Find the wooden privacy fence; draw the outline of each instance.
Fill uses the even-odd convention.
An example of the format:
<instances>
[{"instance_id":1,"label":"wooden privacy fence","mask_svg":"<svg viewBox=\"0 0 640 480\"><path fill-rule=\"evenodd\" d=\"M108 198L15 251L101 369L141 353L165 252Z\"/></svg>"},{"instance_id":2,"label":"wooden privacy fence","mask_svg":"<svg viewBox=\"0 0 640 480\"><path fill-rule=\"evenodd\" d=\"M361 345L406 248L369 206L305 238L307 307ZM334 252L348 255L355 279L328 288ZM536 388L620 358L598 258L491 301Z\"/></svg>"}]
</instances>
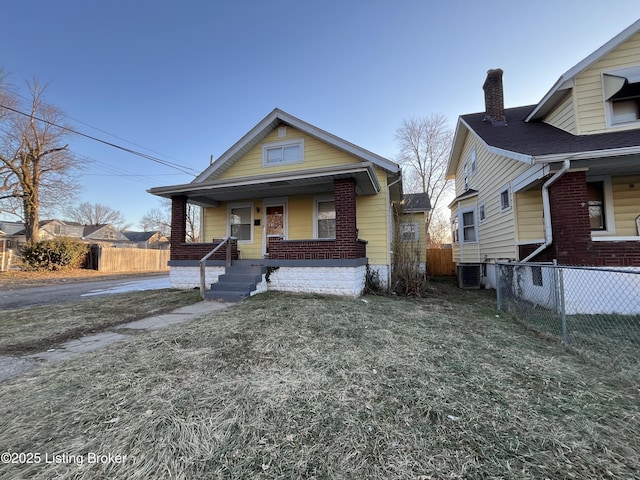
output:
<instances>
[{"instance_id":1,"label":"wooden privacy fence","mask_svg":"<svg viewBox=\"0 0 640 480\"><path fill-rule=\"evenodd\" d=\"M434 276L455 276L455 265L453 261L452 249L427 249L426 255L427 261L427 274Z\"/></svg>"},{"instance_id":2,"label":"wooden privacy fence","mask_svg":"<svg viewBox=\"0 0 640 480\"><path fill-rule=\"evenodd\" d=\"M104 272L169 271L168 263L170 254L169 250L144 249L130 248L115 248L92 245L88 257L88 268Z\"/></svg>"}]
</instances>

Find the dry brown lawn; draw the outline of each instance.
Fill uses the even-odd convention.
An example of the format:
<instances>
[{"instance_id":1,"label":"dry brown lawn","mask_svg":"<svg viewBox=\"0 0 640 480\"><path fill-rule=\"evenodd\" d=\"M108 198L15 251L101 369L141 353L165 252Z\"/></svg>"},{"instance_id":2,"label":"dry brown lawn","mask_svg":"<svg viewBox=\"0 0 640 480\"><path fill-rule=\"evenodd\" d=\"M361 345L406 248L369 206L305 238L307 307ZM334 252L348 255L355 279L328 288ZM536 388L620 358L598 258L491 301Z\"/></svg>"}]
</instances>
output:
<instances>
[{"instance_id":1,"label":"dry brown lawn","mask_svg":"<svg viewBox=\"0 0 640 480\"><path fill-rule=\"evenodd\" d=\"M525 330L511 319L495 313L493 294L485 291L459 291L447 283L439 283L430 298L412 300L370 296L358 300L306 295L261 294L227 309L170 330L146 334L100 351L0 384L0 452L29 453L65 455L74 462L0 463L1 478L67 479L148 478L197 479L221 478L304 479L546 479L638 478L640 474L640 396L638 385ZM121 455L120 461L90 463L93 455Z\"/></svg>"}]
</instances>

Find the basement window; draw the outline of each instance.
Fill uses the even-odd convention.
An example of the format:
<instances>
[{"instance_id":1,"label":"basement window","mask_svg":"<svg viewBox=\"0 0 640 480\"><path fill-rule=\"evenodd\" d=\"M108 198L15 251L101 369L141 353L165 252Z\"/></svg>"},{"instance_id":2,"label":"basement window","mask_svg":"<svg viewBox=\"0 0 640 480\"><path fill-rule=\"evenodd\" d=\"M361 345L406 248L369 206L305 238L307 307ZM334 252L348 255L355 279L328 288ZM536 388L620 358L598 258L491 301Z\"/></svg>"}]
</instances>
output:
<instances>
[{"instance_id":1,"label":"basement window","mask_svg":"<svg viewBox=\"0 0 640 480\"><path fill-rule=\"evenodd\" d=\"M538 286L543 286L543 282L542 267L540 266L531 266L532 281L533 285Z\"/></svg>"}]
</instances>

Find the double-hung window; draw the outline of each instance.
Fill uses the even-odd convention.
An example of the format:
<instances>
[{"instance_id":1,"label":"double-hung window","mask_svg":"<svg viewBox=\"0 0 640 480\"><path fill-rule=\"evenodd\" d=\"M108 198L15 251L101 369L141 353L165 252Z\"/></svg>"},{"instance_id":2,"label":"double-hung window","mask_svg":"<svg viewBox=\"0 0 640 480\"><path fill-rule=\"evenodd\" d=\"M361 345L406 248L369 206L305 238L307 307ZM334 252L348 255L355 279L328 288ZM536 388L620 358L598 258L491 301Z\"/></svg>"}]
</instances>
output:
<instances>
[{"instance_id":1,"label":"double-hung window","mask_svg":"<svg viewBox=\"0 0 640 480\"><path fill-rule=\"evenodd\" d=\"M315 238L332 239L336 237L336 222L335 201L333 197L325 197L315 199L315 222L314 227Z\"/></svg>"},{"instance_id":2,"label":"double-hung window","mask_svg":"<svg viewBox=\"0 0 640 480\"><path fill-rule=\"evenodd\" d=\"M236 237L238 241L249 242L252 240L252 226L253 222L252 217L253 206L249 204L229 205L229 232L231 236Z\"/></svg>"},{"instance_id":3,"label":"double-hung window","mask_svg":"<svg viewBox=\"0 0 640 480\"><path fill-rule=\"evenodd\" d=\"M611 177L607 176L602 176L598 177L591 177L586 180L590 229L596 236L600 235L615 234L615 228L612 189L611 184Z\"/></svg>"},{"instance_id":4,"label":"double-hung window","mask_svg":"<svg viewBox=\"0 0 640 480\"><path fill-rule=\"evenodd\" d=\"M605 211L604 182L602 181L594 181L592 182L587 182L588 202L590 225L591 230L606 230Z\"/></svg>"},{"instance_id":5,"label":"double-hung window","mask_svg":"<svg viewBox=\"0 0 640 480\"><path fill-rule=\"evenodd\" d=\"M501 211L505 211L511 208L511 190L510 186L505 186L500 192L500 205Z\"/></svg>"},{"instance_id":6,"label":"double-hung window","mask_svg":"<svg viewBox=\"0 0 640 480\"><path fill-rule=\"evenodd\" d=\"M457 215L452 217L451 222L451 226L452 242L455 243L459 243L459 224Z\"/></svg>"},{"instance_id":7,"label":"double-hung window","mask_svg":"<svg viewBox=\"0 0 640 480\"><path fill-rule=\"evenodd\" d=\"M469 243L477 241L477 235L475 214L475 210L468 210L462 212L462 233L463 243Z\"/></svg>"},{"instance_id":8,"label":"double-hung window","mask_svg":"<svg viewBox=\"0 0 640 480\"><path fill-rule=\"evenodd\" d=\"M415 242L419 241L419 232L418 227L419 229L418 223L402 223L400 227L401 241L404 242Z\"/></svg>"}]
</instances>

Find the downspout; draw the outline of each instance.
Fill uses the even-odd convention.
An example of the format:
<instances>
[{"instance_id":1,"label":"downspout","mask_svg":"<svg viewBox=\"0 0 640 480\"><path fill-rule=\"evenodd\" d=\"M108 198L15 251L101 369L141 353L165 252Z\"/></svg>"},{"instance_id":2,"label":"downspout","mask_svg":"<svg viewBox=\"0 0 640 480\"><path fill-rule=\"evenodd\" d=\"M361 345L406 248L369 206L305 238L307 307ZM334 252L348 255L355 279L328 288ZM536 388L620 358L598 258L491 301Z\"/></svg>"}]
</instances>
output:
<instances>
[{"instance_id":1,"label":"downspout","mask_svg":"<svg viewBox=\"0 0 640 480\"><path fill-rule=\"evenodd\" d=\"M391 261L391 257L393 254L391 247L393 239L393 235L394 231L393 226L394 219L393 217L394 213L390 198L391 196L390 191L391 187L403 180L400 172L399 178L387 185L387 204L389 209L390 215L388 225L388 234L389 242L388 255L388 259L389 265L387 271L387 287L390 288L391 286L391 270L393 262Z\"/></svg>"},{"instance_id":2,"label":"downspout","mask_svg":"<svg viewBox=\"0 0 640 480\"><path fill-rule=\"evenodd\" d=\"M549 188L569 170L571 163L569 159L564 159L562 168L557 172L543 184L542 189L543 208L544 218L545 242L532 253L520 261L520 263L526 263L543 251L553 243L553 231L551 221L550 201L549 194Z\"/></svg>"},{"instance_id":3,"label":"downspout","mask_svg":"<svg viewBox=\"0 0 640 480\"><path fill-rule=\"evenodd\" d=\"M456 214L458 222L457 221L458 227L458 246L459 250L460 264L464 264L464 250L463 246L462 246L464 242L460 240L462 236L460 234L460 227L462 223L462 219L460 214L461 206L461 201L457 201L457 209Z\"/></svg>"}]
</instances>

